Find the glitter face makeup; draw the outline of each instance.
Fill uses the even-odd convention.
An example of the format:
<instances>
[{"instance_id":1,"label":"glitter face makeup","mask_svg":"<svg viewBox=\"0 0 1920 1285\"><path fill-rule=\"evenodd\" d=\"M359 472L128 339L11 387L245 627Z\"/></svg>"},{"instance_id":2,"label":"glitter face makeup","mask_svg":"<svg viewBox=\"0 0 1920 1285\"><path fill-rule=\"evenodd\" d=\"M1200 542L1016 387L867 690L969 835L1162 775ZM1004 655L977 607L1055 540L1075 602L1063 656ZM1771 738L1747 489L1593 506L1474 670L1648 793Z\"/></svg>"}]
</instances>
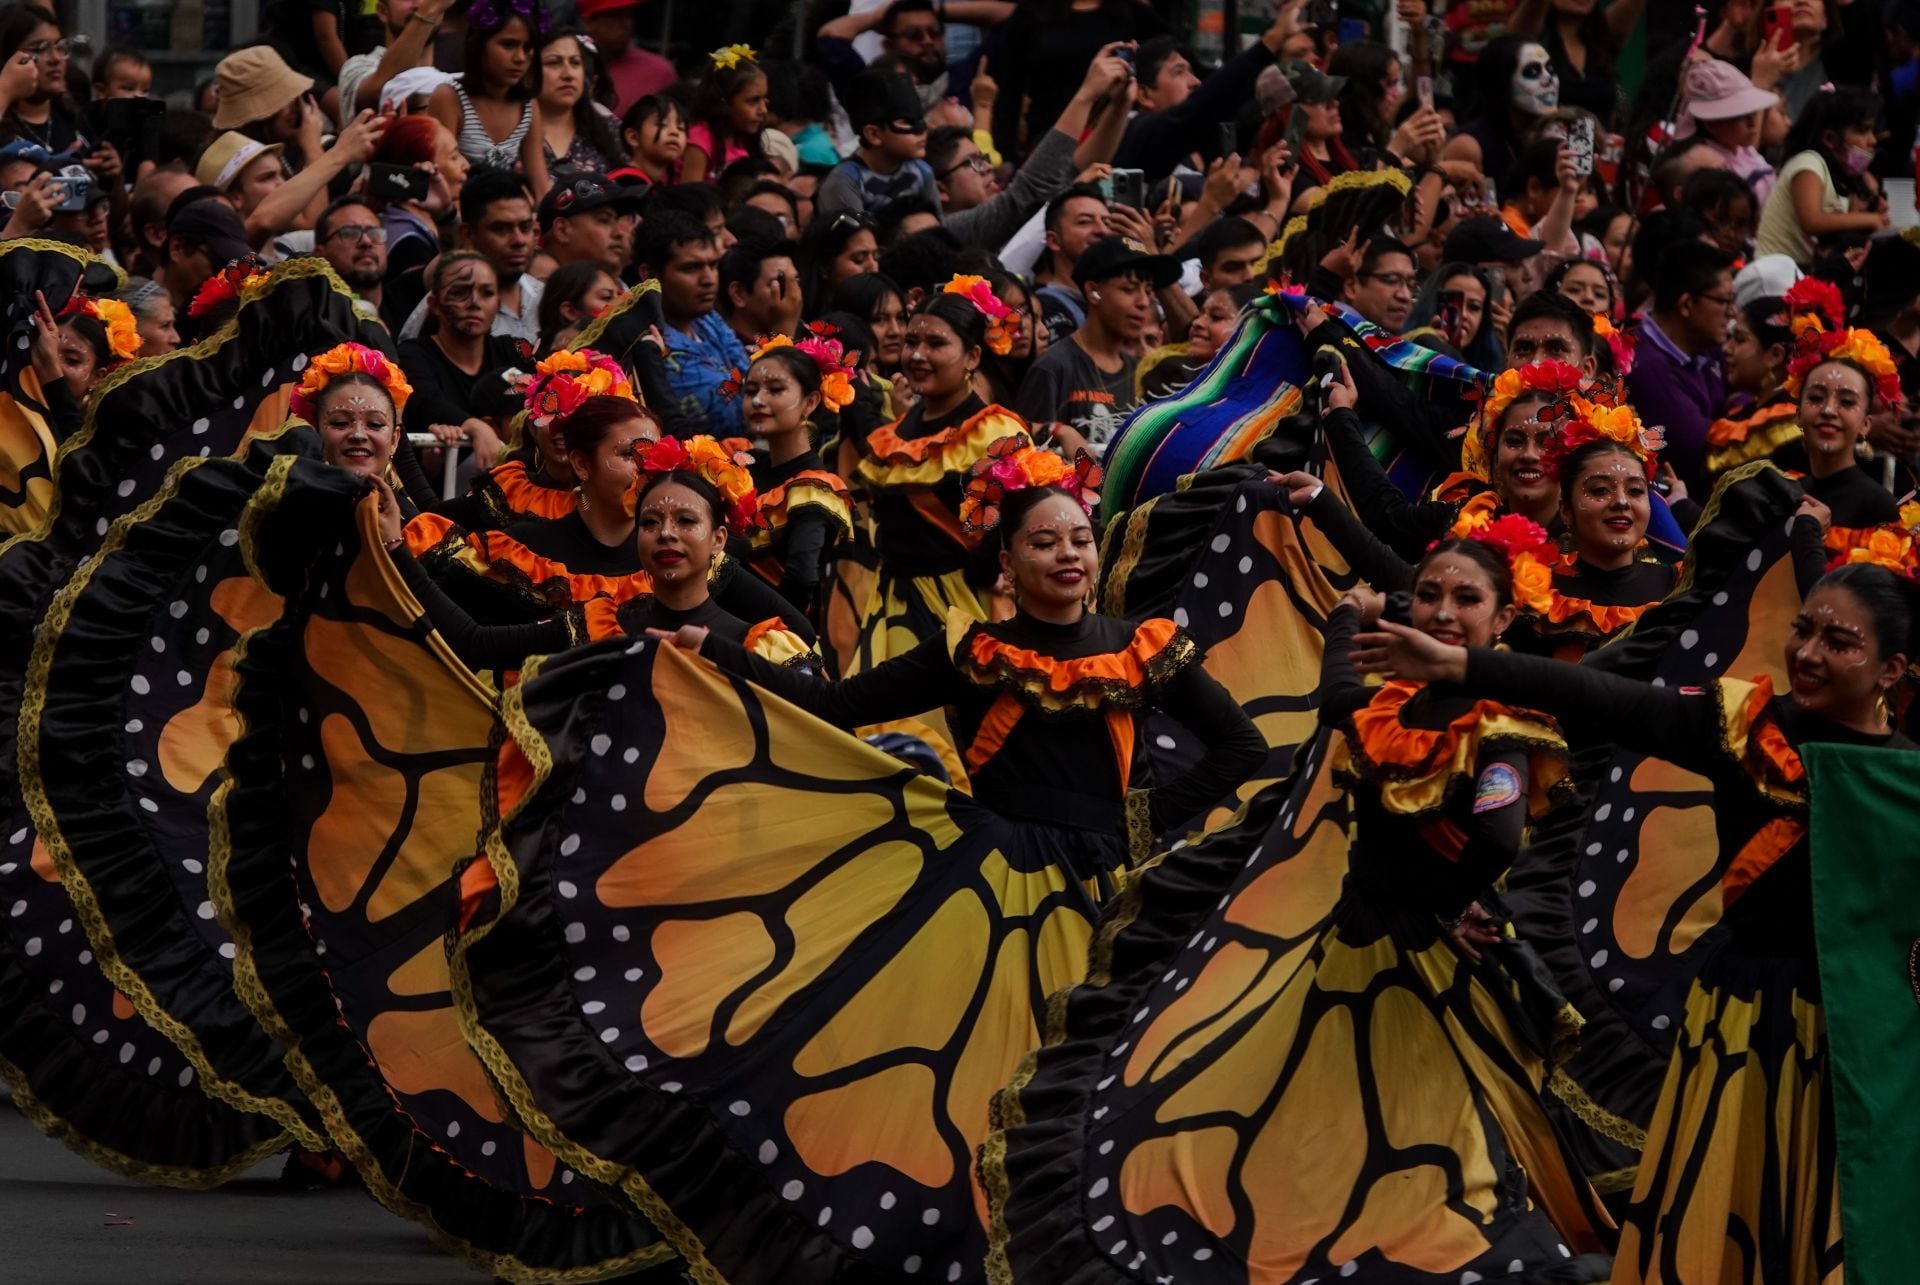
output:
<instances>
[{"instance_id":1,"label":"glitter face makeup","mask_svg":"<svg viewBox=\"0 0 1920 1285\"><path fill-rule=\"evenodd\" d=\"M1614 569L1628 564L1645 533L1650 514L1649 485L1639 460L1611 452L1592 460L1573 484L1571 506L1563 506L1566 522L1573 532L1582 557L1600 569Z\"/></svg>"}]
</instances>

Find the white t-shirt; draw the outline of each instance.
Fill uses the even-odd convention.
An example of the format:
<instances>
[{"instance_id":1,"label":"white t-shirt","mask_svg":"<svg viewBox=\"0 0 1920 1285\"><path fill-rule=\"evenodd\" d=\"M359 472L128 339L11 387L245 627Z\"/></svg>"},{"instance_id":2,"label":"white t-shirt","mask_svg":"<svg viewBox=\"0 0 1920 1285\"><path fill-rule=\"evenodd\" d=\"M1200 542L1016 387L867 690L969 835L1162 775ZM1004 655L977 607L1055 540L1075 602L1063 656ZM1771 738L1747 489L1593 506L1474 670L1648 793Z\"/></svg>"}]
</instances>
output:
<instances>
[{"instance_id":1,"label":"white t-shirt","mask_svg":"<svg viewBox=\"0 0 1920 1285\"><path fill-rule=\"evenodd\" d=\"M1828 213L1846 213L1849 204L1837 191L1826 163L1817 152L1810 150L1793 155L1783 166L1761 214L1756 241L1756 255L1784 254L1803 266L1812 263L1815 248L1802 228L1791 197L1794 180L1801 173L1817 173L1821 184L1821 209Z\"/></svg>"}]
</instances>

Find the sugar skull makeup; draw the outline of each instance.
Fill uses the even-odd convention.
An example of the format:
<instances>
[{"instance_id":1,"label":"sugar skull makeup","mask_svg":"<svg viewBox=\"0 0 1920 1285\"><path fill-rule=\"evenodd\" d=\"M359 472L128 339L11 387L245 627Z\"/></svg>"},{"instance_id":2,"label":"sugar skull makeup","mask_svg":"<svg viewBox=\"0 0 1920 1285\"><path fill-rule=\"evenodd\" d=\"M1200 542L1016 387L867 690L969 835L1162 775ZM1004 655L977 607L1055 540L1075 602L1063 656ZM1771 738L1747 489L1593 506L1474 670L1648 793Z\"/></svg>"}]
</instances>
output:
<instances>
[{"instance_id":1,"label":"sugar skull makeup","mask_svg":"<svg viewBox=\"0 0 1920 1285\"><path fill-rule=\"evenodd\" d=\"M1559 103L1559 81L1552 68L1548 52L1539 44L1529 43L1522 46L1511 89L1511 105L1525 115L1540 116L1554 110Z\"/></svg>"}]
</instances>

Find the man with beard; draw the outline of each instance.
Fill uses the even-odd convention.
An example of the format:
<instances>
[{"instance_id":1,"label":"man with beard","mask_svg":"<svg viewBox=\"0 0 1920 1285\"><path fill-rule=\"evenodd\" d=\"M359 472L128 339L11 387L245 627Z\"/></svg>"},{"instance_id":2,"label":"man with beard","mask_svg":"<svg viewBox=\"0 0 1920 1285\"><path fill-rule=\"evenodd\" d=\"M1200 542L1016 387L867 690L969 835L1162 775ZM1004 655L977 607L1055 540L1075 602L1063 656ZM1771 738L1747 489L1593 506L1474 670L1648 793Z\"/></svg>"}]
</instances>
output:
<instances>
[{"instance_id":1,"label":"man with beard","mask_svg":"<svg viewBox=\"0 0 1920 1285\"><path fill-rule=\"evenodd\" d=\"M378 214L361 198L351 195L338 198L329 204L316 222L314 230L315 250L354 292L362 311L377 317L386 269L386 230Z\"/></svg>"},{"instance_id":2,"label":"man with beard","mask_svg":"<svg viewBox=\"0 0 1920 1285\"><path fill-rule=\"evenodd\" d=\"M679 211L664 211L649 216L641 227L639 260L647 275L658 278L668 351L664 362L665 376L677 403L664 414L670 423L676 418L701 422L716 436L743 433L742 411L738 401L721 390L734 371L745 371L749 360L743 343L718 312L720 249L707 225Z\"/></svg>"},{"instance_id":3,"label":"man with beard","mask_svg":"<svg viewBox=\"0 0 1920 1285\"><path fill-rule=\"evenodd\" d=\"M481 253L493 268L499 285L499 307L490 333L524 341L531 346L538 346L538 308L545 286L525 272L535 246L535 222L532 201L519 174L495 169L472 170L460 193L460 244ZM400 326L399 339L417 338L426 320L426 304L424 299Z\"/></svg>"}]
</instances>

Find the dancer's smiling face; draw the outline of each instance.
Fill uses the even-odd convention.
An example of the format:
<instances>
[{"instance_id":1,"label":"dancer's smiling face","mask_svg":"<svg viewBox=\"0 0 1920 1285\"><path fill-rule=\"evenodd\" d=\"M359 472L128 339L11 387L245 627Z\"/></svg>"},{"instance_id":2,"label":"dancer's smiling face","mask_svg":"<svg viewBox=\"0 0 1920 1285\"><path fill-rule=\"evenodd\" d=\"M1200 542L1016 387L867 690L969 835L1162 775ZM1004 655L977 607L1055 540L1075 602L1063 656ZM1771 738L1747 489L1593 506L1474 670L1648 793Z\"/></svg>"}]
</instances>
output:
<instances>
[{"instance_id":1,"label":"dancer's smiling face","mask_svg":"<svg viewBox=\"0 0 1920 1285\"><path fill-rule=\"evenodd\" d=\"M1875 707L1882 696L1906 670L1909 658L1899 645L1882 640L1868 606L1845 584L1822 584L1810 594L1790 626L1785 646L1785 661L1791 695L1797 705L1810 712L1846 725L1867 726L1877 722Z\"/></svg>"},{"instance_id":2,"label":"dancer's smiling face","mask_svg":"<svg viewBox=\"0 0 1920 1285\"><path fill-rule=\"evenodd\" d=\"M1461 646L1489 647L1514 620L1516 612L1493 564L1499 555L1469 541L1456 539L1445 541L1428 553L1416 569L1411 596L1410 624L1445 644Z\"/></svg>"},{"instance_id":3,"label":"dancer's smiling face","mask_svg":"<svg viewBox=\"0 0 1920 1285\"><path fill-rule=\"evenodd\" d=\"M369 376L355 374L333 380L322 393L316 408L316 427L320 435L326 462L363 476L376 477L384 475L397 445L398 421L388 391Z\"/></svg>"},{"instance_id":4,"label":"dancer's smiling face","mask_svg":"<svg viewBox=\"0 0 1920 1285\"><path fill-rule=\"evenodd\" d=\"M1089 515L1069 494L1055 491L1026 511L1007 537L1001 556L1002 567L1014 586L1019 603L1033 611L1067 611L1084 602L1098 576L1099 563L1097 542Z\"/></svg>"}]
</instances>

